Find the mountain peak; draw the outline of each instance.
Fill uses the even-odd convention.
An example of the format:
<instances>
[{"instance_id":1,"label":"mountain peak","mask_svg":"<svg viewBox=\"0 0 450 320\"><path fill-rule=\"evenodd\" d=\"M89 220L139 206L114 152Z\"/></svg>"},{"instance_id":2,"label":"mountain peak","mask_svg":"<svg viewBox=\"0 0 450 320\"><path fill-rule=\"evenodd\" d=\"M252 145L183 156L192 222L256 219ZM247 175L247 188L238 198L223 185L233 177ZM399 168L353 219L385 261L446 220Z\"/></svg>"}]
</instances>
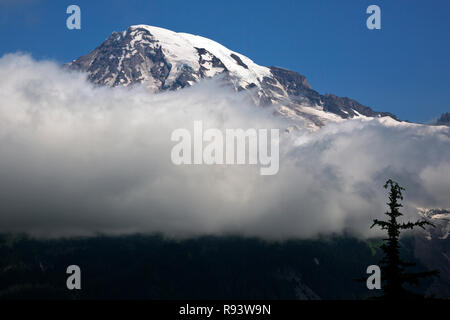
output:
<instances>
[{"instance_id":1,"label":"mountain peak","mask_svg":"<svg viewBox=\"0 0 450 320\"><path fill-rule=\"evenodd\" d=\"M235 80L240 80L236 84L244 88L252 84L258 86L265 76L270 76L270 69L257 65L250 59L236 52L230 50L215 41L199 36L186 33L179 33L163 28L145 25L134 25L123 31L114 33L102 44L89 54L76 60L69 64L73 68L88 71L90 80L95 83L113 86L126 86L141 83L154 91L169 89L176 89L191 85L203 78L210 78L225 72Z\"/></svg>"},{"instance_id":2,"label":"mountain peak","mask_svg":"<svg viewBox=\"0 0 450 320\"><path fill-rule=\"evenodd\" d=\"M103 43L88 54L66 64L70 68L87 72L89 81L99 85L124 86L140 84L155 92L178 89L191 86L203 79L223 75L223 80L230 84L236 91L247 91L257 105L278 105L280 114L304 122L311 128L317 128L332 120L366 116L370 117L391 116L387 113L379 113L348 98L341 98L331 95L323 96L311 88L305 76L293 71L278 67L264 67L253 62L250 58L229 49L217 42L201 36L184 33L153 26L140 24L130 26L127 30L112 33Z\"/></svg>"},{"instance_id":3,"label":"mountain peak","mask_svg":"<svg viewBox=\"0 0 450 320\"><path fill-rule=\"evenodd\" d=\"M439 125L443 125L450 126L450 113L447 112L447 113L442 114L440 118L437 120L436 124Z\"/></svg>"}]
</instances>

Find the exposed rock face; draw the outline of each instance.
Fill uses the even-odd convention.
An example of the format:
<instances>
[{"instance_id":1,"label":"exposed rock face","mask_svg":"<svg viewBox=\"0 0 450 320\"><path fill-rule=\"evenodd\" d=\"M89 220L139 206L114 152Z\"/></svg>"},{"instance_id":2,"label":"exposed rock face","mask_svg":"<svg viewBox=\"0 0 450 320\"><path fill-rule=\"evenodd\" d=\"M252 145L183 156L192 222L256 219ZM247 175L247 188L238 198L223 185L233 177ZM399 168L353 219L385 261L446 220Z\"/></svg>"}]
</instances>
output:
<instances>
[{"instance_id":1,"label":"exposed rock face","mask_svg":"<svg viewBox=\"0 0 450 320\"><path fill-rule=\"evenodd\" d=\"M283 89L287 96L292 102L297 103L305 103L313 106L316 105L321 105L322 101L322 97L319 93L312 89L305 76L293 71L288 70L277 67L270 67L271 72L273 76L278 83Z\"/></svg>"},{"instance_id":2,"label":"exposed rock face","mask_svg":"<svg viewBox=\"0 0 450 320\"><path fill-rule=\"evenodd\" d=\"M165 29L143 25L130 26L126 31L113 33L98 47L88 54L66 64L70 68L87 72L89 81L99 85L126 86L141 84L155 92L178 89L191 86L204 79L222 75L222 79L232 86L237 91L245 91L249 93L256 104L261 106L276 105L279 113L286 117L301 121L312 128L319 128L328 122L357 117L395 117L390 113L376 112L352 99L339 97L329 94L322 95L312 89L305 76L296 72L277 67L264 67L256 64L248 58L230 50L216 42L202 37L184 33L177 33Z\"/></svg>"},{"instance_id":3,"label":"exposed rock face","mask_svg":"<svg viewBox=\"0 0 450 320\"><path fill-rule=\"evenodd\" d=\"M369 117L384 117L388 116L394 119L397 119L394 115L388 112L377 112L373 111L370 107L362 105L356 101L346 97L338 97L329 93L324 96L324 108L326 111L333 112L338 114L344 118L351 118L359 115L363 115Z\"/></svg>"},{"instance_id":4,"label":"exposed rock face","mask_svg":"<svg viewBox=\"0 0 450 320\"><path fill-rule=\"evenodd\" d=\"M429 226L424 230L420 230L416 231L414 252L417 258L430 270L440 270L439 278L434 278L432 283L428 290L428 295L435 295L438 297L449 297L450 295L450 266L450 209L419 209L419 214L434 225Z\"/></svg>"},{"instance_id":5,"label":"exposed rock face","mask_svg":"<svg viewBox=\"0 0 450 320\"><path fill-rule=\"evenodd\" d=\"M436 124L439 125L443 125L450 126L450 113L445 113L443 114L442 114L440 118L437 120Z\"/></svg>"}]
</instances>

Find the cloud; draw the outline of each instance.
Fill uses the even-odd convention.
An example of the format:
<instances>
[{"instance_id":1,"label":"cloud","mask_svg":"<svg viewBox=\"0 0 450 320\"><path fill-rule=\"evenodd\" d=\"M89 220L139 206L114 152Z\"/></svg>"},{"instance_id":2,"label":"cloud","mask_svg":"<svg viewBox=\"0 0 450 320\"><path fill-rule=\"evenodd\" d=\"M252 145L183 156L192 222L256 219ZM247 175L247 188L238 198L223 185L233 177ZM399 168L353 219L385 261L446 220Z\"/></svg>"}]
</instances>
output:
<instances>
[{"instance_id":1,"label":"cloud","mask_svg":"<svg viewBox=\"0 0 450 320\"><path fill-rule=\"evenodd\" d=\"M301 238L347 231L364 237L371 235L368 229L373 218L380 218L385 210L386 191L381 187L386 179L394 178L407 188L404 212L409 218L415 216L415 207L450 207L450 181L447 177L450 166L450 132L435 127L415 126L386 126L377 121L349 121L329 125L317 132L296 131L283 135L280 145L280 170L276 176L260 176L258 166L175 166L170 159L171 149L175 143L170 140L172 131L178 128L192 129L194 120L201 120L210 128L284 128L289 124L271 114L273 110L257 108L250 103L245 93L236 94L215 81L206 81L193 87L175 92L152 94L141 88L97 88L88 83L83 74L69 72L50 62L37 62L28 56L13 54L0 58L0 232L23 232L40 237L79 236L99 234L157 233L180 238L201 235L217 235L234 234L272 239Z\"/></svg>"}]
</instances>

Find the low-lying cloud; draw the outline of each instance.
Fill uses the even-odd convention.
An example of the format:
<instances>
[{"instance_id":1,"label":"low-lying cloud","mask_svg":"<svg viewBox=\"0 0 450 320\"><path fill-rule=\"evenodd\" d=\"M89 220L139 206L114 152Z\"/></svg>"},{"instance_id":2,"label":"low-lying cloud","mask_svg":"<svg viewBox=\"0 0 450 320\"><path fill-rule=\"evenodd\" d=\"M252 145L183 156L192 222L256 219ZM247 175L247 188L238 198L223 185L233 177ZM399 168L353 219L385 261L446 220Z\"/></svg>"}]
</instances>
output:
<instances>
[{"instance_id":1,"label":"low-lying cloud","mask_svg":"<svg viewBox=\"0 0 450 320\"><path fill-rule=\"evenodd\" d=\"M0 233L27 233L39 237L79 236L99 234L160 233L172 237L233 234L271 239L302 238L346 231L368 237L372 218L380 218L385 210L386 192L381 186L389 178L397 179L406 189L404 214L414 218L416 207L450 207L450 140L448 130L422 126L385 126L376 121L353 120L329 125L315 133L300 130L283 134L280 144L280 167L277 176L260 176L258 166L175 166L171 160L171 132L178 128L192 128L194 120L200 120L210 128L285 128L290 124L272 114L273 110L252 106L245 93L238 94L214 81L207 81L188 89L158 94L147 93L143 88L97 88L88 83L84 75L63 70L52 62L35 62L30 56L14 54L0 58Z\"/></svg>"}]
</instances>

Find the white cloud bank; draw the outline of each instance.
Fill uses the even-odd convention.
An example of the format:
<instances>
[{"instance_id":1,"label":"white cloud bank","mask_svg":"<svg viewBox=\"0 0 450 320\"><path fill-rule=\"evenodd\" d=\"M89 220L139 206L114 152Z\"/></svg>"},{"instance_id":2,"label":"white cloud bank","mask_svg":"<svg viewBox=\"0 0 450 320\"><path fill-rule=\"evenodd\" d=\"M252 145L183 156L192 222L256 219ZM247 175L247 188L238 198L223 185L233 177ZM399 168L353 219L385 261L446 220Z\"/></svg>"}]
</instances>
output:
<instances>
[{"instance_id":1,"label":"white cloud bank","mask_svg":"<svg viewBox=\"0 0 450 320\"><path fill-rule=\"evenodd\" d=\"M0 232L22 232L44 237L158 232L175 238L209 234L235 234L273 239L312 237L319 234L348 231L367 237L371 220L383 216L386 199L382 184L389 178L397 179L406 189L404 213L414 217L416 207L450 207L450 139L448 129L419 126L384 126L376 120L365 122L355 120L330 125L315 133L295 132L284 136L280 144L280 170L276 176L260 176L258 166L174 166L170 159L171 149L175 143L170 141L171 132L177 128L192 128L193 120L202 120L204 124L214 128L283 128L287 124L270 115L271 110L262 110L250 105L244 95L232 93L212 80L177 92L151 94L142 89L95 88L84 80L83 75L66 72L51 62L37 62L24 55L7 55L0 59Z\"/></svg>"}]
</instances>

